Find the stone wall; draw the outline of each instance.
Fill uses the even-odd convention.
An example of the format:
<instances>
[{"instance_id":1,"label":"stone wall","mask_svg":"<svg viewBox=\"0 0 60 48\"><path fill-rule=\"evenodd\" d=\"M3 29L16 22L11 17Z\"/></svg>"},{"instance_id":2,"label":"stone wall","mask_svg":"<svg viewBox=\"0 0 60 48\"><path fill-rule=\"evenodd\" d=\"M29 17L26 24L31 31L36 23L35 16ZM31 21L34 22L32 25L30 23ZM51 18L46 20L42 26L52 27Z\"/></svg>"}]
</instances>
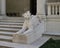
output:
<instances>
[{"instance_id":1,"label":"stone wall","mask_svg":"<svg viewBox=\"0 0 60 48\"><path fill-rule=\"evenodd\" d=\"M46 23L46 31L49 32L60 32L60 17L59 16L55 16L53 19L53 17L51 18L52 17L47 18Z\"/></svg>"}]
</instances>

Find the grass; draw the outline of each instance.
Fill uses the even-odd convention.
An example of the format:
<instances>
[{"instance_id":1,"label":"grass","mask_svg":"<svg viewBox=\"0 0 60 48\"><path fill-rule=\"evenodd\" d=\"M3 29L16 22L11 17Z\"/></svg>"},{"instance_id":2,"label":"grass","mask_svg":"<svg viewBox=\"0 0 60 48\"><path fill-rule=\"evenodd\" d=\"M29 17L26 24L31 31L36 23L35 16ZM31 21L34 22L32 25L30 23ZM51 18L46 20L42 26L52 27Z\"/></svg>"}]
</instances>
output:
<instances>
[{"instance_id":1,"label":"grass","mask_svg":"<svg viewBox=\"0 0 60 48\"><path fill-rule=\"evenodd\" d=\"M45 44L38 48L60 48L60 40L57 40L49 39Z\"/></svg>"}]
</instances>

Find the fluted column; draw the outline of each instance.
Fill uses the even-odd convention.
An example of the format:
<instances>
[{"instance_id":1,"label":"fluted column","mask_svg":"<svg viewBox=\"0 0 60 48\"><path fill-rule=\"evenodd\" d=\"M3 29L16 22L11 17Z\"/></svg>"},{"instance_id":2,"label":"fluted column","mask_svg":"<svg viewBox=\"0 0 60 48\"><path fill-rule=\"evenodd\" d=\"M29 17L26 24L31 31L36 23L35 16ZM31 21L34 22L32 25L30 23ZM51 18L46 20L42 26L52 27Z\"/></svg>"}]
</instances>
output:
<instances>
[{"instance_id":1,"label":"fluted column","mask_svg":"<svg viewBox=\"0 0 60 48\"><path fill-rule=\"evenodd\" d=\"M52 13L54 16L54 5L52 5Z\"/></svg>"},{"instance_id":2,"label":"fluted column","mask_svg":"<svg viewBox=\"0 0 60 48\"><path fill-rule=\"evenodd\" d=\"M37 0L37 14L45 15L46 11L45 13L45 8L46 0Z\"/></svg>"},{"instance_id":3,"label":"fluted column","mask_svg":"<svg viewBox=\"0 0 60 48\"><path fill-rule=\"evenodd\" d=\"M57 4L56 6L56 16L57 14Z\"/></svg>"},{"instance_id":4,"label":"fluted column","mask_svg":"<svg viewBox=\"0 0 60 48\"><path fill-rule=\"evenodd\" d=\"M59 6L59 16L60 14L60 4Z\"/></svg>"},{"instance_id":5,"label":"fluted column","mask_svg":"<svg viewBox=\"0 0 60 48\"><path fill-rule=\"evenodd\" d=\"M6 0L1 0L1 13L2 15L6 15Z\"/></svg>"},{"instance_id":6,"label":"fluted column","mask_svg":"<svg viewBox=\"0 0 60 48\"><path fill-rule=\"evenodd\" d=\"M51 15L51 5L48 5L48 15Z\"/></svg>"}]
</instances>

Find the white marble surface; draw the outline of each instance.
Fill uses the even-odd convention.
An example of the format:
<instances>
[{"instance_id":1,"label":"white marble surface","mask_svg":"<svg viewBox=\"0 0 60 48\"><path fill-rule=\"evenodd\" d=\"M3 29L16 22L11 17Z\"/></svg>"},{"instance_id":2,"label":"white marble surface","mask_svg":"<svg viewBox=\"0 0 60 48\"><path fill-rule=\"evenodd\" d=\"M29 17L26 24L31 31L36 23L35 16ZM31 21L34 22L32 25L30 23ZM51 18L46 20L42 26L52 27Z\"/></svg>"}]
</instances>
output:
<instances>
[{"instance_id":1,"label":"white marble surface","mask_svg":"<svg viewBox=\"0 0 60 48\"><path fill-rule=\"evenodd\" d=\"M17 48L38 48L42 45L48 40L51 38L47 36L43 36L34 42L30 44L21 44L8 42L0 41L0 46L4 46Z\"/></svg>"},{"instance_id":2,"label":"white marble surface","mask_svg":"<svg viewBox=\"0 0 60 48\"><path fill-rule=\"evenodd\" d=\"M57 35L58 36L59 35L60 37L60 32L45 32L42 34L53 35Z\"/></svg>"}]
</instances>

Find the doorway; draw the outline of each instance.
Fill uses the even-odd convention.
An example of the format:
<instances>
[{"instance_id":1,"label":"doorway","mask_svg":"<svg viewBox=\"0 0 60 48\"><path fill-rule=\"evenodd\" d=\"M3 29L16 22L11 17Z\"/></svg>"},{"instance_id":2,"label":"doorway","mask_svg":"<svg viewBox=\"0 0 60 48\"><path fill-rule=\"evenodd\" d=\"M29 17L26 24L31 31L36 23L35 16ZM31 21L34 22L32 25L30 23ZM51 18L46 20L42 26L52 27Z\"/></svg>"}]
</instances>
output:
<instances>
[{"instance_id":1,"label":"doorway","mask_svg":"<svg viewBox=\"0 0 60 48\"><path fill-rule=\"evenodd\" d=\"M29 10L30 10L30 0L6 0L6 12L7 16L14 16L15 17L22 16L22 14Z\"/></svg>"},{"instance_id":2,"label":"doorway","mask_svg":"<svg viewBox=\"0 0 60 48\"><path fill-rule=\"evenodd\" d=\"M36 15L37 11L37 0L30 0L30 11L31 15Z\"/></svg>"}]
</instances>

